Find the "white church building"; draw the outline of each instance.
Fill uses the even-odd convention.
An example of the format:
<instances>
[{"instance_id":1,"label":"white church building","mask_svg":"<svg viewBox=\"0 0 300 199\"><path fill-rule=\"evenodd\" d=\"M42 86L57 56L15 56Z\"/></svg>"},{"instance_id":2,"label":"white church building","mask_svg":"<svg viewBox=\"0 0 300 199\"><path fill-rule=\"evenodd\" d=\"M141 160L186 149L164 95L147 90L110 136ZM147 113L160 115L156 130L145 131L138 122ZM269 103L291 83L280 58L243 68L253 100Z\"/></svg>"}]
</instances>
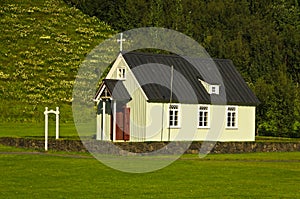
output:
<instances>
[{"instance_id":1,"label":"white church building","mask_svg":"<svg viewBox=\"0 0 300 199\"><path fill-rule=\"evenodd\" d=\"M141 142L152 141L201 141L205 140L220 141L255 141L255 110L258 100L234 66L231 60L215 59L192 58L192 64L183 57L176 55L155 54L136 52L121 52L114 62L109 72L103 81L94 98L97 104L97 140ZM216 68L217 72L211 66L211 61ZM209 74L205 78L203 74Z\"/></svg>"}]
</instances>

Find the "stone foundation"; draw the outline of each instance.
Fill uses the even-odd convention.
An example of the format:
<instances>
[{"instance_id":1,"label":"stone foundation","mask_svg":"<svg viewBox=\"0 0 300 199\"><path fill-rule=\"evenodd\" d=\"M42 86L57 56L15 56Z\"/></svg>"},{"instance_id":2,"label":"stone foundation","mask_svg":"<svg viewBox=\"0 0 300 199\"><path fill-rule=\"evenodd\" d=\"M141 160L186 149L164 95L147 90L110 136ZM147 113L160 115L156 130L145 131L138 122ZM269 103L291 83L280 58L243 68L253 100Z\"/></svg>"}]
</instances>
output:
<instances>
[{"instance_id":1,"label":"stone foundation","mask_svg":"<svg viewBox=\"0 0 300 199\"><path fill-rule=\"evenodd\" d=\"M125 151L121 152L123 153L127 151L137 153L145 153L155 151L161 149L163 153L180 153L184 151L189 154L198 154L201 147L201 152L205 152L210 151L210 153L216 153L220 154L225 153L237 153L260 152L279 152L300 151L300 142L217 142L214 146L214 142L193 142L186 151L185 149L188 143L186 142L172 142L172 145L168 145L170 143L166 142L142 142L138 143L134 142L122 142L118 143L114 143L114 145L118 146L117 149L121 148ZM79 152L87 152L87 150L83 144L81 140L65 140L61 139L57 140L53 139L48 139L48 149L56 151ZM20 148L25 148L38 150L43 151L44 149L44 140L40 139L18 138L2 137L0 140L0 144L8 146L12 146ZM115 150L110 147L112 143L110 142L102 142L94 140L87 140L83 141L88 148L92 151L98 151L100 150L105 153L114 153L112 154L120 153L119 150ZM167 149L163 149L167 144L168 146Z\"/></svg>"}]
</instances>

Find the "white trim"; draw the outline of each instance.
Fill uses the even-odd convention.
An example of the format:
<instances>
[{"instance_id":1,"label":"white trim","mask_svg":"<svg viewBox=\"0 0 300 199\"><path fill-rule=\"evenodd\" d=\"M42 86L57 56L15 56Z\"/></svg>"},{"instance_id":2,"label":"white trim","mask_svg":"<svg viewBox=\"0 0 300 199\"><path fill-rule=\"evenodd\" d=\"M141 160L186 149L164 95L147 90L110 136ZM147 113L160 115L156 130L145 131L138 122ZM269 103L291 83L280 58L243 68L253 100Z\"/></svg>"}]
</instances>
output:
<instances>
[{"instance_id":1,"label":"white trim","mask_svg":"<svg viewBox=\"0 0 300 199\"><path fill-rule=\"evenodd\" d=\"M207 93L212 94L214 94L219 95L220 89L220 85L216 84L210 84L204 81L199 78L198 77L198 81L200 81L200 82L203 86L207 92ZM216 91L213 91L213 87L215 90Z\"/></svg>"},{"instance_id":2,"label":"white trim","mask_svg":"<svg viewBox=\"0 0 300 199\"><path fill-rule=\"evenodd\" d=\"M209 88L209 94L215 94L219 95L219 87L221 86L217 85L210 85Z\"/></svg>"},{"instance_id":3,"label":"white trim","mask_svg":"<svg viewBox=\"0 0 300 199\"><path fill-rule=\"evenodd\" d=\"M172 103L168 105L168 125L170 129L182 128L181 127L181 104ZM177 121L178 119L177 123L178 122L176 126L174 125L171 126L170 123L170 106L173 106L171 105L177 106L178 115L176 116L178 116Z\"/></svg>"},{"instance_id":4,"label":"white trim","mask_svg":"<svg viewBox=\"0 0 300 199\"><path fill-rule=\"evenodd\" d=\"M101 125L100 120L101 117L100 116L102 115L98 114L97 114L96 119L97 119L96 128L97 128L96 131L96 140L100 140L101 136L101 131L102 131L101 127L100 123ZM98 106L97 104L97 108L98 110Z\"/></svg>"},{"instance_id":5,"label":"white trim","mask_svg":"<svg viewBox=\"0 0 300 199\"><path fill-rule=\"evenodd\" d=\"M96 97L94 101L96 101L98 104L100 100L100 97L102 93L106 87L105 85L105 83Z\"/></svg>"},{"instance_id":6,"label":"white trim","mask_svg":"<svg viewBox=\"0 0 300 199\"><path fill-rule=\"evenodd\" d=\"M120 80L125 80L126 78L126 70L125 66L121 66L117 67L117 79ZM121 72L119 71L122 70Z\"/></svg>"},{"instance_id":7,"label":"white trim","mask_svg":"<svg viewBox=\"0 0 300 199\"><path fill-rule=\"evenodd\" d=\"M103 135L105 135L105 126L106 128L105 124L106 120L105 122L106 115L105 117L106 107L106 103L103 99L102 106L102 120L103 126L102 124L103 129L102 127L101 138L102 141L103 139Z\"/></svg>"},{"instance_id":8,"label":"white trim","mask_svg":"<svg viewBox=\"0 0 300 199\"><path fill-rule=\"evenodd\" d=\"M126 67L127 67L128 74L129 72L133 78L133 79L138 87L141 91L141 92L145 98L147 102L147 100L149 100L141 86L137 80L135 76L131 70L129 66L122 55L121 56L121 60L122 58L124 62Z\"/></svg>"},{"instance_id":9,"label":"white trim","mask_svg":"<svg viewBox=\"0 0 300 199\"><path fill-rule=\"evenodd\" d=\"M59 107L56 107L56 139L59 139Z\"/></svg>"},{"instance_id":10,"label":"white trim","mask_svg":"<svg viewBox=\"0 0 300 199\"><path fill-rule=\"evenodd\" d=\"M117 141L116 140L116 100L113 100L113 142Z\"/></svg>"},{"instance_id":11,"label":"white trim","mask_svg":"<svg viewBox=\"0 0 300 199\"><path fill-rule=\"evenodd\" d=\"M226 106L226 112L225 114L226 120L225 120L226 122L225 127L226 125L226 129L238 129L238 106ZM234 115L235 121L234 121L235 123L234 124L236 125L232 126L232 121L230 121L230 126L228 126L228 115L229 111L231 113L235 113L235 117ZM236 110L230 110L230 111L227 109L232 108Z\"/></svg>"},{"instance_id":12,"label":"white trim","mask_svg":"<svg viewBox=\"0 0 300 199\"><path fill-rule=\"evenodd\" d=\"M198 113L197 124L197 128L202 129L209 129L210 127L210 105L201 104L199 105L198 106L198 111L197 109ZM200 116L200 107L207 107L207 126L200 126L199 124L200 120L199 122Z\"/></svg>"},{"instance_id":13,"label":"white trim","mask_svg":"<svg viewBox=\"0 0 300 199\"><path fill-rule=\"evenodd\" d=\"M45 113L45 151L48 151L48 114L46 114L46 111L48 111L48 107L46 107L45 110L44 115Z\"/></svg>"},{"instance_id":14,"label":"white trim","mask_svg":"<svg viewBox=\"0 0 300 199\"><path fill-rule=\"evenodd\" d=\"M115 70L116 70L117 66L119 66L121 60L122 60L121 56L122 58L122 54L120 52L116 60L106 76L105 79L111 79L111 77L112 77Z\"/></svg>"},{"instance_id":15,"label":"white trim","mask_svg":"<svg viewBox=\"0 0 300 199\"><path fill-rule=\"evenodd\" d=\"M121 61L123 60L124 64L122 64L122 67L125 67L126 72L132 76L135 83L140 90L143 96L145 97L146 101L149 100L144 91L141 87L132 71L131 70L129 66L125 60L121 53L120 53L117 58L115 62L109 72L105 78L106 79L111 79L111 76L112 78L114 72L116 71L119 66Z\"/></svg>"},{"instance_id":16,"label":"white trim","mask_svg":"<svg viewBox=\"0 0 300 199\"><path fill-rule=\"evenodd\" d=\"M59 111L59 106L58 108L57 106L55 111L51 109L52 110L48 110L48 107L45 107L44 116L45 114L45 151L49 150L48 149L48 133L49 135L48 126L48 114L52 114L52 113L56 115L56 123L55 121L56 127L56 139L59 139L59 116L60 112Z\"/></svg>"}]
</instances>

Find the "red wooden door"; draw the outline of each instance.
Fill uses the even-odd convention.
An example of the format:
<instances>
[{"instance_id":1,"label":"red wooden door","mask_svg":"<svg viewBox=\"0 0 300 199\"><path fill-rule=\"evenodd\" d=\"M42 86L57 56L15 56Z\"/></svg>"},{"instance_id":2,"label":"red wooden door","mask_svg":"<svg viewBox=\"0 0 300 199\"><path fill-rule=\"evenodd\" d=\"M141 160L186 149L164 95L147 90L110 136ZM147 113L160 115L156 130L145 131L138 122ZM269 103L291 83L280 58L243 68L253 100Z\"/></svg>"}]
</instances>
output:
<instances>
[{"instance_id":1,"label":"red wooden door","mask_svg":"<svg viewBox=\"0 0 300 199\"><path fill-rule=\"evenodd\" d=\"M116 112L116 140L124 140L128 141L130 138L130 108L125 107L120 110L121 111Z\"/></svg>"},{"instance_id":2,"label":"red wooden door","mask_svg":"<svg viewBox=\"0 0 300 199\"><path fill-rule=\"evenodd\" d=\"M124 140L128 141L130 138L130 108L127 108L127 106L124 110Z\"/></svg>"},{"instance_id":3,"label":"red wooden door","mask_svg":"<svg viewBox=\"0 0 300 199\"><path fill-rule=\"evenodd\" d=\"M119 112L116 112L116 140L123 140L123 135L124 121L123 116L124 118L123 114L124 115L123 111Z\"/></svg>"}]
</instances>

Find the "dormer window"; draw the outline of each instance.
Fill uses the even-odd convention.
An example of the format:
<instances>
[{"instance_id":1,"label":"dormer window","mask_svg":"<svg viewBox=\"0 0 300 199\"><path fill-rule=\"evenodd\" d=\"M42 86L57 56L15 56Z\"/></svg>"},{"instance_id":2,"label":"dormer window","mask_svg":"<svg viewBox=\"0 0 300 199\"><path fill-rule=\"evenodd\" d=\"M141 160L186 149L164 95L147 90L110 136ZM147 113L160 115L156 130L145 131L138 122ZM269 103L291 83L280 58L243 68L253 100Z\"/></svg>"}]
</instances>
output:
<instances>
[{"instance_id":1,"label":"dormer window","mask_svg":"<svg viewBox=\"0 0 300 199\"><path fill-rule=\"evenodd\" d=\"M214 93L216 92L216 87L215 86L211 86L211 92Z\"/></svg>"},{"instance_id":2,"label":"dormer window","mask_svg":"<svg viewBox=\"0 0 300 199\"><path fill-rule=\"evenodd\" d=\"M219 95L220 89L220 85L216 84L210 84L200 79L198 79L201 83L205 89L209 94L214 94Z\"/></svg>"},{"instance_id":3,"label":"dormer window","mask_svg":"<svg viewBox=\"0 0 300 199\"><path fill-rule=\"evenodd\" d=\"M217 94L218 96L219 92L219 85L209 85L209 94Z\"/></svg>"},{"instance_id":4,"label":"dormer window","mask_svg":"<svg viewBox=\"0 0 300 199\"><path fill-rule=\"evenodd\" d=\"M120 79L125 79L126 72L125 67L121 67L117 69L117 78Z\"/></svg>"}]
</instances>

